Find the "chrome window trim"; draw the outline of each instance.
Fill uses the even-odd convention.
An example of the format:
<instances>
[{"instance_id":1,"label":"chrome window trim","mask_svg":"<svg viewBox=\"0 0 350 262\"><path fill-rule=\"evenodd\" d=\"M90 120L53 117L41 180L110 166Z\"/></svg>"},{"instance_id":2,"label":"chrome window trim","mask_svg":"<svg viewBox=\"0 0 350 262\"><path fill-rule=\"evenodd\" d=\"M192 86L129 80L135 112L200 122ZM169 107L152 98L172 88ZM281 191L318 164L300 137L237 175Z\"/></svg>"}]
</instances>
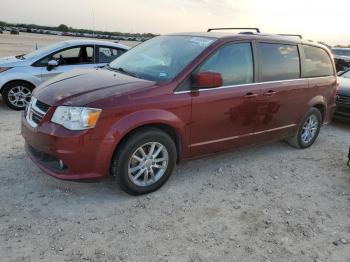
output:
<instances>
[{"instance_id":1,"label":"chrome window trim","mask_svg":"<svg viewBox=\"0 0 350 262\"><path fill-rule=\"evenodd\" d=\"M297 126L296 124L292 124L288 125L282 126L279 127L261 131L253 132L247 134L234 136L230 137L220 138L218 139L205 141L192 144L189 145L189 147L205 146L205 145L217 143L222 142L229 141L241 138L241 137L245 137L267 133L281 130Z\"/></svg>"},{"instance_id":2,"label":"chrome window trim","mask_svg":"<svg viewBox=\"0 0 350 262\"><path fill-rule=\"evenodd\" d=\"M215 88L208 88L195 90L197 92L213 90L224 89L238 87L250 86L255 85L269 84L285 82L289 82L314 79L327 78L333 77L336 78L336 76L323 76L319 77L309 77L293 79L281 80L272 81L260 82L244 84L232 85L223 86ZM194 90L186 90L184 91L178 91L172 92L175 94L179 94L190 93L194 92Z\"/></svg>"}]
</instances>

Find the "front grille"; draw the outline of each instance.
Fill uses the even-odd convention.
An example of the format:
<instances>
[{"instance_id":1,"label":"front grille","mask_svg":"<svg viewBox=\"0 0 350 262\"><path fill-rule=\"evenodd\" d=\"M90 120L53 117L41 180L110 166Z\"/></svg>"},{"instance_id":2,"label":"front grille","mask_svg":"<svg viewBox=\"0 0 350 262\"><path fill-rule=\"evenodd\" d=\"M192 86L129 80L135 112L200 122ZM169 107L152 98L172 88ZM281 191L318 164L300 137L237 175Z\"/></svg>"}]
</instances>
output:
<instances>
[{"instance_id":1,"label":"front grille","mask_svg":"<svg viewBox=\"0 0 350 262\"><path fill-rule=\"evenodd\" d=\"M337 104L350 105L350 94L338 94L336 98L336 102Z\"/></svg>"},{"instance_id":2,"label":"front grille","mask_svg":"<svg viewBox=\"0 0 350 262\"><path fill-rule=\"evenodd\" d=\"M42 119L39 115L33 114L32 117L32 121L38 125L38 123L39 125Z\"/></svg>"},{"instance_id":3,"label":"front grille","mask_svg":"<svg viewBox=\"0 0 350 262\"><path fill-rule=\"evenodd\" d=\"M45 104L45 103L38 101L36 98L32 97L31 101L26 111L26 117L27 121L31 126L35 128L36 127L40 124L43 118L46 114L50 107L50 106Z\"/></svg>"},{"instance_id":4,"label":"front grille","mask_svg":"<svg viewBox=\"0 0 350 262\"><path fill-rule=\"evenodd\" d=\"M38 100L36 100L36 107L40 109L42 111L46 113L48 110L50 106Z\"/></svg>"},{"instance_id":5,"label":"front grille","mask_svg":"<svg viewBox=\"0 0 350 262\"><path fill-rule=\"evenodd\" d=\"M26 146L31 155L33 156L39 161L46 167L55 171L61 172L65 172L69 169L68 168L61 160L61 164L59 159L53 156L42 151L40 151L28 144L26 144Z\"/></svg>"}]
</instances>

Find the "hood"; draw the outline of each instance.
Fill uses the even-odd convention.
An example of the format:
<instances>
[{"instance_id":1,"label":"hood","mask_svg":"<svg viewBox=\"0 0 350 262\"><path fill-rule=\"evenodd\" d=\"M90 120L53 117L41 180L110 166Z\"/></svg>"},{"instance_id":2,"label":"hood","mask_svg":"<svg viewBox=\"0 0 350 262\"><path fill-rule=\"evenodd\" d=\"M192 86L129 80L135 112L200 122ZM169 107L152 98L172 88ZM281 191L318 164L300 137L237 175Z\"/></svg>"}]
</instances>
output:
<instances>
[{"instance_id":1,"label":"hood","mask_svg":"<svg viewBox=\"0 0 350 262\"><path fill-rule=\"evenodd\" d=\"M69 72L61 74L44 83L34 90L33 95L39 100L51 106L66 105L71 105L82 106L96 101L102 99L109 98L113 96L117 96L155 85L155 82L145 80L133 77L106 69L76 69Z\"/></svg>"},{"instance_id":2,"label":"hood","mask_svg":"<svg viewBox=\"0 0 350 262\"><path fill-rule=\"evenodd\" d=\"M338 80L339 78L340 85L339 89L339 93L350 93L350 78L339 77Z\"/></svg>"},{"instance_id":3,"label":"hood","mask_svg":"<svg viewBox=\"0 0 350 262\"><path fill-rule=\"evenodd\" d=\"M26 59L21 59L14 57L16 56L12 56L10 57L0 58L0 67L10 67L25 66L29 64L30 64L31 61L29 61Z\"/></svg>"}]
</instances>

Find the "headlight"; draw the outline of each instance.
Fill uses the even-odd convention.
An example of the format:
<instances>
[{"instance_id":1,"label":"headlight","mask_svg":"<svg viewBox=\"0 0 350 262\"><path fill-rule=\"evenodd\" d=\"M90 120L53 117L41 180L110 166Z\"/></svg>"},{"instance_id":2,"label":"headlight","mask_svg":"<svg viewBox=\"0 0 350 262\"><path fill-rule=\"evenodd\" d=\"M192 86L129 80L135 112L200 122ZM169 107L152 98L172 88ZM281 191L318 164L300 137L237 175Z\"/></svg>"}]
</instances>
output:
<instances>
[{"instance_id":1,"label":"headlight","mask_svg":"<svg viewBox=\"0 0 350 262\"><path fill-rule=\"evenodd\" d=\"M57 107L51 120L53 122L63 126L68 129L73 130L83 130L93 128L95 127L99 117L102 110L101 109L81 107L60 106Z\"/></svg>"},{"instance_id":2,"label":"headlight","mask_svg":"<svg viewBox=\"0 0 350 262\"><path fill-rule=\"evenodd\" d=\"M0 73L4 72L12 68L10 67L0 67Z\"/></svg>"}]
</instances>

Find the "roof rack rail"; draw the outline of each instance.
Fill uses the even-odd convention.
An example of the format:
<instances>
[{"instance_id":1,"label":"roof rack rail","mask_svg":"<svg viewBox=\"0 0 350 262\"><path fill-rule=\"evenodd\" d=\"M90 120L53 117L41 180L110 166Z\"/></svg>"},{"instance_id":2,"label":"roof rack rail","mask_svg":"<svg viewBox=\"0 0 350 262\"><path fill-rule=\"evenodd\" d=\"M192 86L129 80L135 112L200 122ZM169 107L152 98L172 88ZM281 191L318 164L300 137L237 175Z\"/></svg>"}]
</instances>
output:
<instances>
[{"instance_id":1,"label":"roof rack rail","mask_svg":"<svg viewBox=\"0 0 350 262\"><path fill-rule=\"evenodd\" d=\"M260 29L258 28L210 28L206 31L209 32L216 30L254 30L258 33L260 33Z\"/></svg>"},{"instance_id":2,"label":"roof rack rail","mask_svg":"<svg viewBox=\"0 0 350 262\"><path fill-rule=\"evenodd\" d=\"M284 36L288 36L297 37L301 39L303 39L302 35L296 34L278 34L276 35Z\"/></svg>"}]
</instances>

